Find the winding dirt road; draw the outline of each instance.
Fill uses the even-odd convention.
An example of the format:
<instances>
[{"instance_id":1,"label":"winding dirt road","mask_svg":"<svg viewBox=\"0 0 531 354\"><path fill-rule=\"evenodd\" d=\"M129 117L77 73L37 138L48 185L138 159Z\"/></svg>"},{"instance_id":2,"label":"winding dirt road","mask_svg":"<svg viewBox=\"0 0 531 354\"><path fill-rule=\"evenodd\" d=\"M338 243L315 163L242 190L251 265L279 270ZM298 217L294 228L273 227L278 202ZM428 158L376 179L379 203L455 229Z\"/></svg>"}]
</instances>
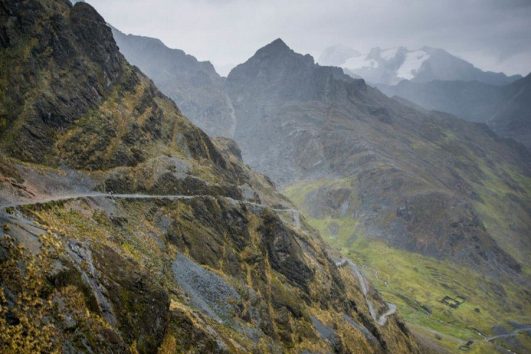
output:
<instances>
[{"instance_id":1,"label":"winding dirt road","mask_svg":"<svg viewBox=\"0 0 531 354\"><path fill-rule=\"evenodd\" d=\"M134 199L145 200L149 199L162 200L189 200L197 198L207 198L212 197L225 199L235 204L239 203L262 209L269 209L278 212L287 212L291 214L294 226L298 229L301 227L300 218L300 214L298 210L290 208L273 208L267 205L241 200L234 199L230 197L222 196L200 195L163 195L141 194L120 194L97 192L88 192L84 193L76 193L31 200L32 201L27 201L13 202L4 204L0 204L0 210L10 208L48 203L58 201L65 201L83 198L100 198L123 199Z\"/></svg>"},{"instance_id":2,"label":"winding dirt road","mask_svg":"<svg viewBox=\"0 0 531 354\"><path fill-rule=\"evenodd\" d=\"M396 311L397 307L394 304L386 302L388 309L382 314L378 316L373 304L368 295L369 290L369 286L366 279L361 272L356 264L351 261L347 259L342 259L336 262L336 267L343 267L348 266L358 279L359 283L371 316L376 323L380 326L385 325L389 316L393 315Z\"/></svg>"}]
</instances>

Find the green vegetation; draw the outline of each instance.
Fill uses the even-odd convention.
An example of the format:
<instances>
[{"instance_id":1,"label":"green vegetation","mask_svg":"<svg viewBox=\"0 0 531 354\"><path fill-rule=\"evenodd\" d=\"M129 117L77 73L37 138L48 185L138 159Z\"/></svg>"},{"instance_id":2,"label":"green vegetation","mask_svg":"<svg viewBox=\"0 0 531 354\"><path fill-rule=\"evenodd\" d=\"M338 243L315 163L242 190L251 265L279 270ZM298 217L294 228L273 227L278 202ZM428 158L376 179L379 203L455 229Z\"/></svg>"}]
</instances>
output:
<instances>
[{"instance_id":1,"label":"green vegetation","mask_svg":"<svg viewBox=\"0 0 531 354\"><path fill-rule=\"evenodd\" d=\"M306 216L305 220L320 232L324 239L341 253L361 266L365 274L386 300L397 305L400 314L416 332L422 333L439 344L453 351L457 351L459 346L470 340L474 341L470 352L477 353L495 352L494 346L483 339L477 332L490 336L492 326L499 324L503 325L509 320L527 324L530 320L531 303L525 290L510 281L502 282L486 277L470 269L448 261L443 261L391 247L384 243L370 238L356 219L348 217L333 217L315 218ZM285 190L286 195L304 210L304 197L315 189L324 185L318 181L291 186ZM455 308L450 307L440 301L446 296L463 302ZM333 183L326 180L327 185Z\"/></svg>"}]
</instances>

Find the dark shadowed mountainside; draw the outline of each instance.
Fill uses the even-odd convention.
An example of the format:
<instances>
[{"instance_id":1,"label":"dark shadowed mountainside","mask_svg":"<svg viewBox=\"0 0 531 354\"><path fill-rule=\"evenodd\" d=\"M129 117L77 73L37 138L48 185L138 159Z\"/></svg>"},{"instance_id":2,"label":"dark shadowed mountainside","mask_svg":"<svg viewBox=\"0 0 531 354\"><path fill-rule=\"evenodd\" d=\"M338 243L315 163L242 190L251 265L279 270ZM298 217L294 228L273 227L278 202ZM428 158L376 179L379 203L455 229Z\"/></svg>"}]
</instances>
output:
<instances>
[{"instance_id":1,"label":"dark shadowed mountainside","mask_svg":"<svg viewBox=\"0 0 531 354\"><path fill-rule=\"evenodd\" d=\"M126 35L113 28L113 35L120 50L131 64L138 66L145 74L151 78L160 90L174 101L186 116L191 118L193 122L212 136L231 136L233 132L235 123L233 110L223 88L223 79L218 75L210 62L202 62L178 49L170 49L157 39L132 35Z\"/></svg>"}]
</instances>

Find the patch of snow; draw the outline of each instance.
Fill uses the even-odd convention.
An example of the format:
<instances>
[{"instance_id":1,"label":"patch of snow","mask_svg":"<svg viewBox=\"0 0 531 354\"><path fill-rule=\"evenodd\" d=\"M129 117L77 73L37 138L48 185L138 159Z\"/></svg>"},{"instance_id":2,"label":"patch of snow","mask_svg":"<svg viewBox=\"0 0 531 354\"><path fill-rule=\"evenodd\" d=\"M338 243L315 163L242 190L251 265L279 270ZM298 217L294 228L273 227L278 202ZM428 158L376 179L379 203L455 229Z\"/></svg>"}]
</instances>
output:
<instances>
[{"instance_id":1,"label":"patch of snow","mask_svg":"<svg viewBox=\"0 0 531 354\"><path fill-rule=\"evenodd\" d=\"M409 80L413 79L418 72L424 62L430 58L430 55L426 51L420 50L413 51L407 52L406 57L403 63L397 71L397 77Z\"/></svg>"},{"instance_id":2,"label":"patch of snow","mask_svg":"<svg viewBox=\"0 0 531 354\"><path fill-rule=\"evenodd\" d=\"M397 48L391 48L382 50L380 53L380 57L384 60L388 61L394 58L396 55L398 51L399 47L395 47Z\"/></svg>"}]
</instances>

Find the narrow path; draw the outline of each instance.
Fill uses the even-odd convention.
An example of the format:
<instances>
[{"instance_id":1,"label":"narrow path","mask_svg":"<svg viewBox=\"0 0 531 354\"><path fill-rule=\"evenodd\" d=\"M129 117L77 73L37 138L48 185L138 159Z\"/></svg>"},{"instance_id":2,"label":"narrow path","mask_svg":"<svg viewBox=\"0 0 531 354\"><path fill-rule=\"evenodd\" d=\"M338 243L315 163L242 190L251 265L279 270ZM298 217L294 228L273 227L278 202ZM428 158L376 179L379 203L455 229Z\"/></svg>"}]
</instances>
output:
<instances>
[{"instance_id":1,"label":"narrow path","mask_svg":"<svg viewBox=\"0 0 531 354\"><path fill-rule=\"evenodd\" d=\"M384 313L379 316L378 315L371 300L369 298L368 294L369 290L369 286L366 279L361 272L356 264L351 261L347 259L342 259L336 262L336 266L341 267L348 266L357 277L363 294L371 316L376 323L380 326L385 325L389 316L393 315L396 311L396 305L386 302L388 309Z\"/></svg>"},{"instance_id":2,"label":"narrow path","mask_svg":"<svg viewBox=\"0 0 531 354\"><path fill-rule=\"evenodd\" d=\"M488 337L485 338L485 340L490 342L491 341L496 339L503 338L512 337L518 335L519 333L526 332L531 332L531 327L527 327L525 328L521 328L513 330L511 333L504 334Z\"/></svg>"},{"instance_id":3,"label":"narrow path","mask_svg":"<svg viewBox=\"0 0 531 354\"><path fill-rule=\"evenodd\" d=\"M207 198L211 197L218 198L222 198L236 204L239 203L262 209L269 209L278 212L286 212L290 213L293 220L293 223L298 230L301 226L300 221L300 214L298 210L290 208L273 208L268 205L235 199L230 197L223 196L201 195L164 195L142 194L117 194L98 192L87 192L85 193L80 193L68 194L29 201L23 201L0 205L0 210L4 209L41 204L58 201L65 201L82 198L100 198L123 199L135 199L144 200L148 199L165 200L189 200L197 198Z\"/></svg>"}]
</instances>

